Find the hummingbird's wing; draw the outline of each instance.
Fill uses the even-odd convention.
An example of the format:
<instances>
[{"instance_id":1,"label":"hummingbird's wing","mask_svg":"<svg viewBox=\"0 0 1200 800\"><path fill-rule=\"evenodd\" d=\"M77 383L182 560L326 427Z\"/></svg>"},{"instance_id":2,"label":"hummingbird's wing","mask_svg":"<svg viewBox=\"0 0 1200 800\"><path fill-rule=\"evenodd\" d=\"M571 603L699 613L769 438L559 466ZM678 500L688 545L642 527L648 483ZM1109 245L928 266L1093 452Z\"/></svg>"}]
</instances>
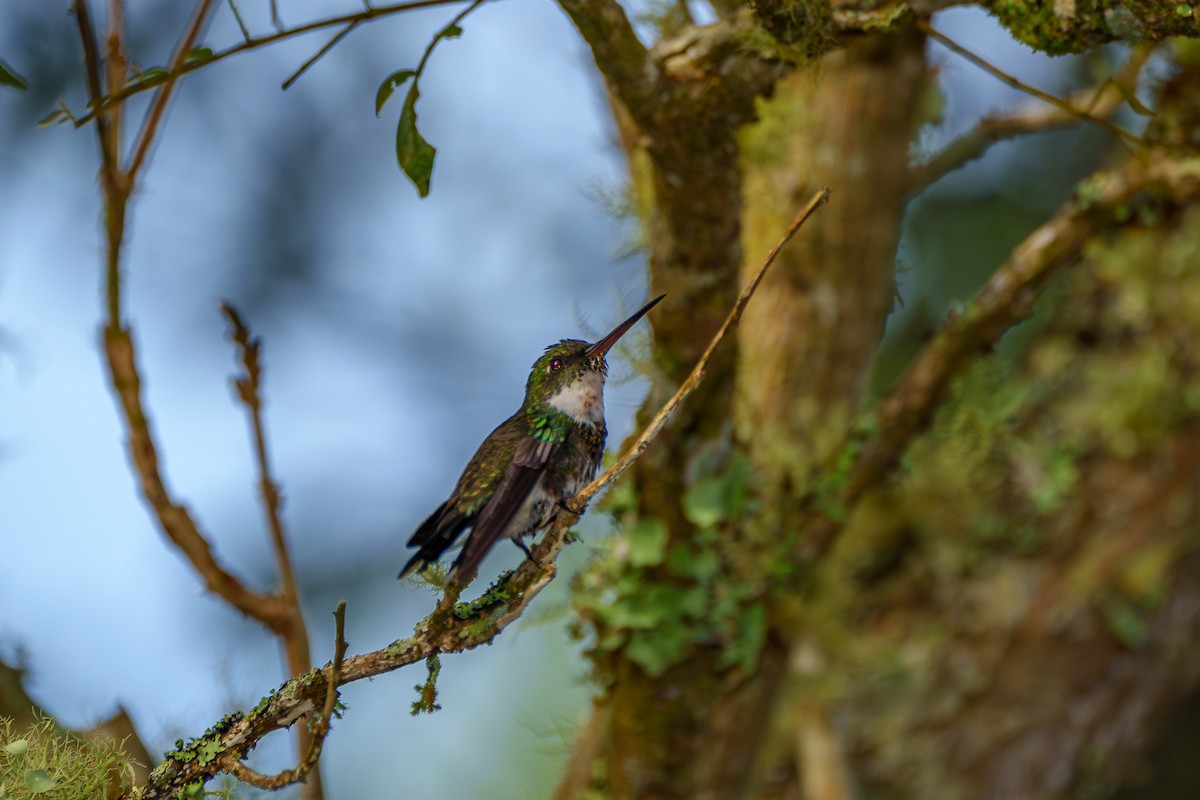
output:
<instances>
[{"instance_id":1,"label":"hummingbird's wing","mask_svg":"<svg viewBox=\"0 0 1200 800\"><path fill-rule=\"evenodd\" d=\"M421 570L430 563L437 561L446 550L454 546L462 533L478 516L494 494L494 489L502 476L497 475L495 480L489 479L489 465L512 462L520 440L528 437L518 413L499 425L483 442L461 475L452 496L429 515L408 540L407 546L420 548L400 572L399 577L403 578Z\"/></svg>"},{"instance_id":2,"label":"hummingbird's wing","mask_svg":"<svg viewBox=\"0 0 1200 800\"><path fill-rule=\"evenodd\" d=\"M472 531L462 551L451 570L451 578L472 578L480 563L498 539L503 537L517 512L533 490L557 444L539 440L527 435L518 443L515 454L494 493L472 524Z\"/></svg>"},{"instance_id":3,"label":"hummingbird's wing","mask_svg":"<svg viewBox=\"0 0 1200 800\"><path fill-rule=\"evenodd\" d=\"M452 501L446 501L427 518L410 538L406 546L420 548L399 573L398 577L402 579L422 569L428 564L437 560L445 550L453 546L461 533L470 522L470 518L457 509Z\"/></svg>"}]
</instances>

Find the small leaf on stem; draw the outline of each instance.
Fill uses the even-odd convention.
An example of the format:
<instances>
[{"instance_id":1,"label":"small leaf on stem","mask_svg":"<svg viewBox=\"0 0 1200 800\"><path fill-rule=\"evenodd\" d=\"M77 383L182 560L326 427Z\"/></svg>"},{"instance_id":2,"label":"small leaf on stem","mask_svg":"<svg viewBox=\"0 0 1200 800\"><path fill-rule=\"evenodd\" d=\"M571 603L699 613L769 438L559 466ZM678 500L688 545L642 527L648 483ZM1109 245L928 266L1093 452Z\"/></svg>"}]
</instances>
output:
<instances>
[{"instance_id":1,"label":"small leaf on stem","mask_svg":"<svg viewBox=\"0 0 1200 800\"><path fill-rule=\"evenodd\" d=\"M29 83L8 66L3 60L0 60L0 85L6 85L24 91L29 89Z\"/></svg>"},{"instance_id":2,"label":"small leaf on stem","mask_svg":"<svg viewBox=\"0 0 1200 800\"><path fill-rule=\"evenodd\" d=\"M380 85L376 94L375 104L376 116L379 116L384 105L396 89L403 85L408 80L416 76L416 71L412 69L402 69L388 75Z\"/></svg>"},{"instance_id":3,"label":"small leaf on stem","mask_svg":"<svg viewBox=\"0 0 1200 800\"><path fill-rule=\"evenodd\" d=\"M400 166L416 187L421 197L426 197L429 192L431 175L436 149L421 136L416 127L415 105L419 95L418 85L414 82L407 96L398 124L396 142L396 152Z\"/></svg>"}]
</instances>

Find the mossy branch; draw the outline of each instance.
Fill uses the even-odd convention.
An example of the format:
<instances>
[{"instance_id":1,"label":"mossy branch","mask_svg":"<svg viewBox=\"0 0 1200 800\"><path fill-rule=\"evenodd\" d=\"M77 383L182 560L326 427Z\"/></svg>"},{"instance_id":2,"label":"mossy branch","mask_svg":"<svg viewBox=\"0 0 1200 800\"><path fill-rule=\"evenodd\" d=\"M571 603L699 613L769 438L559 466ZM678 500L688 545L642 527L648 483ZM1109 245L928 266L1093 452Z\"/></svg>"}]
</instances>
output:
<instances>
[{"instance_id":1,"label":"mossy branch","mask_svg":"<svg viewBox=\"0 0 1200 800\"><path fill-rule=\"evenodd\" d=\"M334 611L335 623L335 636L334 657L329 666L329 677L325 685L324 699L319 717L310 729L311 736L305 753L295 768L283 771L275 775L265 775L246 766L238 757L226 751L220 758L221 767L241 781L263 789L274 790L302 781L315 769L320 758L325 740L331 728L331 721L337 707L338 694L337 688L341 683L343 665L348 645L344 636L345 615L347 603L343 599Z\"/></svg>"},{"instance_id":2,"label":"mossy branch","mask_svg":"<svg viewBox=\"0 0 1200 800\"><path fill-rule=\"evenodd\" d=\"M1005 332L1032 313L1033 306L1048 282L1064 268L1078 261L1088 240L1105 231L1139 221L1135 211L1139 202L1154 202L1157 214L1200 200L1200 158L1178 158L1167 152L1149 151L1143 157L1118 170L1100 173L1081 184L1075 197L1020 244L962 312L954 316L919 353L905 374L877 405L871 433L857 450L841 500L847 507L893 468L910 442L927 428L955 378L974 361L978 353L993 348ZM828 545L829 537L817 532L807 545L821 549Z\"/></svg>"}]
</instances>

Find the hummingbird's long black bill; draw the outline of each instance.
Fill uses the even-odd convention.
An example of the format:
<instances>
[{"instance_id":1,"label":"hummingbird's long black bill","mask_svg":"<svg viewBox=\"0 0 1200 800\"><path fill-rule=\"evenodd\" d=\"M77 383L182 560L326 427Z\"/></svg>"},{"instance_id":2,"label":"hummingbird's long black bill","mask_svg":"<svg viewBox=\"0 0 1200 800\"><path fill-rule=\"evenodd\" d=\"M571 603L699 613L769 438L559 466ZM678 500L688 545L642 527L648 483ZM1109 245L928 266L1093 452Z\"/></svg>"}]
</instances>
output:
<instances>
[{"instance_id":1,"label":"hummingbird's long black bill","mask_svg":"<svg viewBox=\"0 0 1200 800\"><path fill-rule=\"evenodd\" d=\"M589 358L601 357L635 324L653 307L667 295L663 294L653 299L622 323L606 336L590 346L585 352L585 356Z\"/></svg>"}]
</instances>

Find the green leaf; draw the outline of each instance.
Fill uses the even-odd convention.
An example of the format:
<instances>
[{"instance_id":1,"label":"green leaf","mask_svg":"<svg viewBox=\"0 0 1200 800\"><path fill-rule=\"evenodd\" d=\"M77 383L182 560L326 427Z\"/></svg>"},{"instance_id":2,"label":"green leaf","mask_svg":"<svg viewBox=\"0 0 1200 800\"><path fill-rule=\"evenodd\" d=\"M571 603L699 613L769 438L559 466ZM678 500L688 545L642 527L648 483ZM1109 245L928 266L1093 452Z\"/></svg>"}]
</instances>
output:
<instances>
[{"instance_id":1,"label":"green leaf","mask_svg":"<svg viewBox=\"0 0 1200 800\"><path fill-rule=\"evenodd\" d=\"M197 46L188 51L185 57L185 62L196 64L204 63L214 58L214 52L211 47L203 46Z\"/></svg>"},{"instance_id":2,"label":"green leaf","mask_svg":"<svg viewBox=\"0 0 1200 800\"><path fill-rule=\"evenodd\" d=\"M1137 649L1144 645L1148 638L1147 626L1142 614L1130 603L1122 597L1112 596L1103 605L1103 610L1110 632L1119 643L1130 649Z\"/></svg>"},{"instance_id":3,"label":"green leaf","mask_svg":"<svg viewBox=\"0 0 1200 800\"><path fill-rule=\"evenodd\" d=\"M625 656L641 666L650 677L659 677L669 668L681 660L689 643L689 634L686 629L679 627L666 627L650 631L636 631L632 633L624 650Z\"/></svg>"},{"instance_id":4,"label":"green leaf","mask_svg":"<svg viewBox=\"0 0 1200 800\"><path fill-rule=\"evenodd\" d=\"M131 83L137 85L150 85L163 82L168 76L168 71L162 67L152 67L134 75Z\"/></svg>"},{"instance_id":5,"label":"green leaf","mask_svg":"<svg viewBox=\"0 0 1200 800\"><path fill-rule=\"evenodd\" d=\"M743 608L737 622L737 629L735 638L727 644L721 655L721 664L725 666L738 665L747 670L752 669L756 663L766 638L766 609L762 603L754 603Z\"/></svg>"},{"instance_id":6,"label":"green leaf","mask_svg":"<svg viewBox=\"0 0 1200 800\"><path fill-rule=\"evenodd\" d=\"M18 756L24 755L27 751L29 746L29 741L26 739L21 739L10 742L5 748L5 750L9 755Z\"/></svg>"},{"instance_id":7,"label":"green leaf","mask_svg":"<svg viewBox=\"0 0 1200 800\"><path fill-rule=\"evenodd\" d=\"M682 509L687 520L698 527L711 527L724 520L728 516L726 483L722 476L707 476L697 481L685 494L682 500Z\"/></svg>"},{"instance_id":8,"label":"green leaf","mask_svg":"<svg viewBox=\"0 0 1200 800\"><path fill-rule=\"evenodd\" d=\"M435 39L446 39L457 38L461 36L464 30L458 24L451 24L438 33Z\"/></svg>"},{"instance_id":9,"label":"green leaf","mask_svg":"<svg viewBox=\"0 0 1200 800\"><path fill-rule=\"evenodd\" d=\"M38 127L43 127L57 123L61 124L67 120L67 116L64 110L60 108L55 110L37 122Z\"/></svg>"},{"instance_id":10,"label":"green leaf","mask_svg":"<svg viewBox=\"0 0 1200 800\"><path fill-rule=\"evenodd\" d=\"M29 86L28 82L14 71L2 60L0 60L0 85L7 85L22 91L28 90Z\"/></svg>"},{"instance_id":11,"label":"green leaf","mask_svg":"<svg viewBox=\"0 0 1200 800\"><path fill-rule=\"evenodd\" d=\"M668 530L661 520L653 518L639 520L624 532L629 545L629 561L634 566L642 567L659 565L663 561L668 537Z\"/></svg>"},{"instance_id":12,"label":"green leaf","mask_svg":"<svg viewBox=\"0 0 1200 800\"><path fill-rule=\"evenodd\" d=\"M398 88L410 79L415 77L417 73L412 69L402 69L388 75L380 85L376 94L375 104L376 116L379 116L384 105L394 92Z\"/></svg>"},{"instance_id":13,"label":"green leaf","mask_svg":"<svg viewBox=\"0 0 1200 800\"><path fill-rule=\"evenodd\" d=\"M414 82L408 93L398 124L396 142L396 151L399 164L405 173L415 185L421 197L426 197L429 192L431 175L436 149L425 140L417 130L415 104L419 97L418 84Z\"/></svg>"},{"instance_id":14,"label":"green leaf","mask_svg":"<svg viewBox=\"0 0 1200 800\"><path fill-rule=\"evenodd\" d=\"M208 764L219 755L223 750L219 742L209 738L201 743L197 753L198 757L198 764L203 765Z\"/></svg>"},{"instance_id":15,"label":"green leaf","mask_svg":"<svg viewBox=\"0 0 1200 800\"><path fill-rule=\"evenodd\" d=\"M28 790L33 794L40 794L49 791L55 787L55 782L45 770L41 769L30 769L25 772L24 777L24 781Z\"/></svg>"}]
</instances>

